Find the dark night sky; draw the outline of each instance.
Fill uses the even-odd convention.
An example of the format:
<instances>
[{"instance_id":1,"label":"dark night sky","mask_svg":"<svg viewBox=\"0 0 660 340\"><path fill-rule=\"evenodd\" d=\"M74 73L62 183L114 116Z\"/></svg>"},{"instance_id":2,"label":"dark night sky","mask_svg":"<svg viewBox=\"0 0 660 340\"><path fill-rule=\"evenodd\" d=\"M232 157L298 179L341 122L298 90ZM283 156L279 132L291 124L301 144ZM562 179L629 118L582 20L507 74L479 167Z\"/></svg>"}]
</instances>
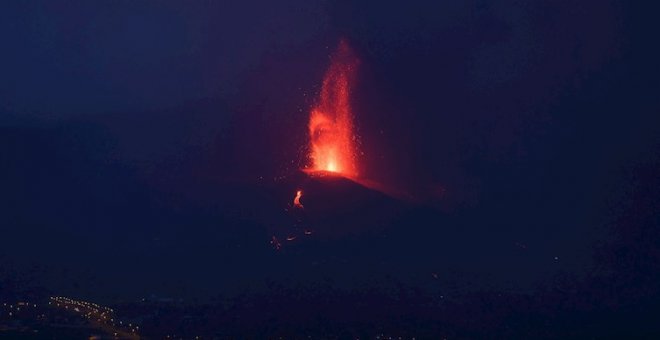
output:
<instances>
[{"instance_id":1,"label":"dark night sky","mask_svg":"<svg viewBox=\"0 0 660 340\"><path fill-rule=\"evenodd\" d=\"M180 105L186 102L235 92L246 72L255 67L268 50L302 43L321 33L329 18L322 13L323 5L312 1L293 1L278 5L264 1L225 2L203 1L186 3L169 1L155 3L126 1L88 2L83 1L51 2L30 1L2 5L3 63L3 101L10 111L48 117L64 118L79 115L160 109Z\"/></svg>"},{"instance_id":2,"label":"dark night sky","mask_svg":"<svg viewBox=\"0 0 660 340\"><path fill-rule=\"evenodd\" d=\"M267 267L287 262L258 247L261 235L241 228L246 222L229 202L237 187L263 176L274 177L303 166L307 119L330 55L341 37L348 40L362 61L353 103L363 152L362 167L366 176L414 197L439 223L433 236L444 240L423 255L428 263L479 278L475 286L530 288L562 272L582 280L597 268L623 272L639 281L658 277L657 252L649 240L657 239L660 156L659 82L652 11L621 1L390 1L372 2L297 0L283 1L247 0L241 1L9 1L0 6L0 175L3 248L0 259L6 268L0 279L33 275L40 285L102 297L133 296L152 289L167 294L181 293L185 284L175 280L158 288L149 287L149 276L155 281L170 270L196 279L209 251L189 254L193 267L178 262L176 254L194 249L220 248L217 266L227 265L235 278L218 286L225 289L277 275ZM95 271L99 265L109 272L147 278L143 286L129 288ZM72 252L58 252L52 242L81 242L93 254L81 260ZM390 275L423 287L414 270L394 260ZM118 251L117 259L136 263L123 268L104 255L105 251ZM207 233L221 239L215 244L196 243ZM417 248L413 239L402 246L401 256ZM616 260L619 255L633 262L634 271ZM139 269L142 263L154 266L153 275ZM104 281L97 292L82 286ZM307 281L304 271L289 279ZM70 273L74 286L60 273ZM29 252L19 244L32 243Z\"/></svg>"}]
</instances>

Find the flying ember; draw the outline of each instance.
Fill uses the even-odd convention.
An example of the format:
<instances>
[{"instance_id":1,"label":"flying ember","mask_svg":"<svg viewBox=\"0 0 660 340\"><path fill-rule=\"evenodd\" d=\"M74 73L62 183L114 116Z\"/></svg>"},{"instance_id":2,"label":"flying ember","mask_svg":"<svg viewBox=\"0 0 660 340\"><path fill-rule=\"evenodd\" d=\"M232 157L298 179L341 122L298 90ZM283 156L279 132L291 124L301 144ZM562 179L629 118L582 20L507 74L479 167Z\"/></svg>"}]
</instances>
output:
<instances>
[{"instance_id":1,"label":"flying ember","mask_svg":"<svg viewBox=\"0 0 660 340\"><path fill-rule=\"evenodd\" d=\"M342 40L331 59L331 64L325 74L317 104L311 109L309 124L311 167L307 170L332 172L348 177L357 177L356 154L357 150L356 146L353 122L353 116L350 104L350 98L351 88L359 61L354 55L348 44Z\"/></svg>"}]
</instances>

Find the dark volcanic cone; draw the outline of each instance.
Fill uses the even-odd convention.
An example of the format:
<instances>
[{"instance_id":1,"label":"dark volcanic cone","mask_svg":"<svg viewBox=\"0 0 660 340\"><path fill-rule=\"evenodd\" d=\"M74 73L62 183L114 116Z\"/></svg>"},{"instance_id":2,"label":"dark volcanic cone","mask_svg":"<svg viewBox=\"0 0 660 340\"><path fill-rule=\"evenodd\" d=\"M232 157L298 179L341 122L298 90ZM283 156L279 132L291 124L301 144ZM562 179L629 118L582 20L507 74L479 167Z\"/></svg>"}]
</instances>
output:
<instances>
[{"instance_id":1,"label":"dark volcanic cone","mask_svg":"<svg viewBox=\"0 0 660 340\"><path fill-rule=\"evenodd\" d=\"M282 211L287 217L289 221L288 225L274 226L269 229L281 244L292 243L303 238L332 239L377 232L384 229L390 220L405 209L407 204L391 197L381 192L367 187L353 180L336 175L330 172L304 172L300 171L275 183L276 196L284 207ZM298 191L302 192L299 199L301 206L295 204L294 200ZM267 220L283 220L278 218Z\"/></svg>"}]
</instances>

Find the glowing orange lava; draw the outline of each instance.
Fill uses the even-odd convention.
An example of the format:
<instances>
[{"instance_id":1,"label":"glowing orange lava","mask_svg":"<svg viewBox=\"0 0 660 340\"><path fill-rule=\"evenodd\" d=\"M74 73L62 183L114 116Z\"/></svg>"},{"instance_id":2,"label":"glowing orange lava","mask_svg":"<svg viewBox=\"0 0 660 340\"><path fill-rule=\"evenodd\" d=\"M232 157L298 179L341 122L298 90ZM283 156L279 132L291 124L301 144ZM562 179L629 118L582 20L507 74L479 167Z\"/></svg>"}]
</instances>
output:
<instances>
[{"instance_id":1,"label":"glowing orange lava","mask_svg":"<svg viewBox=\"0 0 660 340\"><path fill-rule=\"evenodd\" d=\"M356 165L356 146L352 111L350 105L350 95L351 87L359 61L354 55L351 49L345 41L341 41L331 60L332 62L324 77L321 91L317 102L311 111L309 123L310 145L310 159L312 164L308 170L333 172L348 177L357 177L358 173Z\"/></svg>"},{"instance_id":2,"label":"glowing orange lava","mask_svg":"<svg viewBox=\"0 0 660 340\"><path fill-rule=\"evenodd\" d=\"M301 202L300 203L300 199L302 195L302 191L300 190L299 189L296 193L296 196L295 196L293 201L294 207L301 208L301 209L304 208Z\"/></svg>"}]
</instances>

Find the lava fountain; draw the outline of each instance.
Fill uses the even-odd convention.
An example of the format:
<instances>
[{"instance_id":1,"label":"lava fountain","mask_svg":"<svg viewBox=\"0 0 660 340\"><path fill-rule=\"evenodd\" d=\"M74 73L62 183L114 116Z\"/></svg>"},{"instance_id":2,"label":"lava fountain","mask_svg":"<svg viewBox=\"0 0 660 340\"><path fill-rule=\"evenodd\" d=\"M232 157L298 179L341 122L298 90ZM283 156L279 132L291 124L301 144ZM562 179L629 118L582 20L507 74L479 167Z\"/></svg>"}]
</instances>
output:
<instances>
[{"instance_id":1,"label":"lava fountain","mask_svg":"<svg viewBox=\"0 0 660 340\"><path fill-rule=\"evenodd\" d=\"M350 104L351 88L359 61L348 44L342 40L331 58L331 64L324 76L321 91L315 105L311 110L309 123L310 149L309 157L311 164L307 171L325 171L351 178L357 177L356 155L357 151L356 138L354 131L353 116Z\"/></svg>"}]
</instances>

